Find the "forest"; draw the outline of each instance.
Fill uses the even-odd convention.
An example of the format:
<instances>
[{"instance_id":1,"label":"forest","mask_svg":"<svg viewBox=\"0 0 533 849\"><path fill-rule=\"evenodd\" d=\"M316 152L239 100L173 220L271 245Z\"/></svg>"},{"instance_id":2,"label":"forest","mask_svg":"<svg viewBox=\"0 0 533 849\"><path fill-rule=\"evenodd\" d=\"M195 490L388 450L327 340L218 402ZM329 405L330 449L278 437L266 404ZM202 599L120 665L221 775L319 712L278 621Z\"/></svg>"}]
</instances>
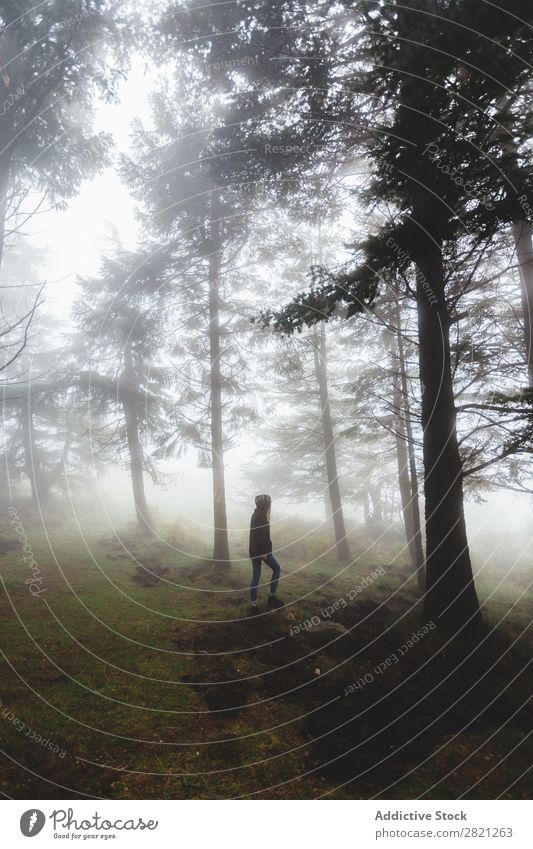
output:
<instances>
[{"instance_id":1,"label":"forest","mask_svg":"<svg viewBox=\"0 0 533 849\"><path fill-rule=\"evenodd\" d=\"M533 539L533 8L527 0L230 0L206 4L199 0L0 0L0 373L3 428L0 446L0 793L7 799L527 799L531 791Z\"/></svg>"}]
</instances>

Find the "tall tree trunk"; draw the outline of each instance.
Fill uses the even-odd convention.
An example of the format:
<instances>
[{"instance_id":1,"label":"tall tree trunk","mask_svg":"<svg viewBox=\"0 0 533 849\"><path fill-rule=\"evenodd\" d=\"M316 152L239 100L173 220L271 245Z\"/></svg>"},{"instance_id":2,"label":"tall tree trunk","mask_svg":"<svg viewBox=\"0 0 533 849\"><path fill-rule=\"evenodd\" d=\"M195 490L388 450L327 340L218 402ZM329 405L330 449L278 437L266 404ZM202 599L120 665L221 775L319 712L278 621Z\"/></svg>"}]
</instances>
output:
<instances>
[{"instance_id":1,"label":"tall tree trunk","mask_svg":"<svg viewBox=\"0 0 533 849\"><path fill-rule=\"evenodd\" d=\"M370 504L369 493L368 489L365 488L363 492L363 505L364 521L366 525L369 525L371 521Z\"/></svg>"},{"instance_id":2,"label":"tall tree trunk","mask_svg":"<svg viewBox=\"0 0 533 849\"><path fill-rule=\"evenodd\" d=\"M405 441L404 446L407 457L405 463L406 475L409 485L409 524L412 534L408 539L409 547L413 568L416 572L419 590L423 594L425 587L425 562L422 539L419 498L418 478L412 425L404 341L402 334L400 304L396 297L395 309L396 337L398 358L399 396L399 418L401 422L401 428L400 433L405 435Z\"/></svg>"},{"instance_id":3,"label":"tall tree trunk","mask_svg":"<svg viewBox=\"0 0 533 849\"><path fill-rule=\"evenodd\" d=\"M351 556L346 531L339 483L333 423L329 398L329 393L327 367L327 349L325 324L321 323L319 333L315 335L316 342L314 350L315 371L319 389L322 429L324 437L324 448L329 500L331 507L331 516L334 529L337 558L341 561L348 561Z\"/></svg>"},{"instance_id":4,"label":"tall tree trunk","mask_svg":"<svg viewBox=\"0 0 533 849\"><path fill-rule=\"evenodd\" d=\"M395 412L395 437L399 488L402 512L407 543L412 567L417 576L418 586L423 590L423 576L421 588L421 573L423 573L423 551L422 560L418 559L421 552L420 537L420 527L416 527L415 520L407 444L407 439L404 418L405 413L403 408L399 377L396 372L393 384L393 404Z\"/></svg>"},{"instance_id":5,"label":"tall tree trunk","mask_svg":"<svg viewBox=\"0 0 533 849\"><path fill-rule=\"evenodd\" d=\"M12 160L13 116L13 109L8 109L0 118L0 268L2 263L4 249L5 231L5 224L7 212L9 186L11 174ZM8 74L5 70L0 76L0 104L4 102L10 95L12 83Z\"/></svg>"},{"instance_id":6,"label":"tall tree trunk","mask_svg":"<svg viewBox=\"0 0 533 849\"><path fill-rule=\"evenodd\" d=\"M143 452L139 434L137 408L136 404L128 400L123 403L128 447L130 458L130 469L134 502L137 519L141 529L146 534L153 534L153 524L145 493L144 483Z\"/></svg>"},{"instance_id":7,"label":"tall tree trunk","mask_svg":"<svg viewBox=\"0 0 533 849\"><path fill-rule=\"evenodd\" d=\"M5 224L7 212L9 182L11 167L10 158L8 152L0 152L0 269L3 261L5 234Z\"/></svg>"},{"instance_id":8,"label":"tall tree trunk","mask_svg":"<svg viewBox=\"0 0 533 849\"><path fill-rule=\"evenodd\" d=\"M41 495L43 494L42 490L38 450L35 441L33 417L33 412L31 408L31 399L29 396L27 408L22 410L23 420L23 439L25 466L26 475L30 482L32 502L38 505Z\"/></svg>"},{"instance_id":9,"label":"tall tree trunk","mask_svg":"<svg viewBox=\"0 0 533 849\"><path fill-rule=\"evenodd\" d=\"M391 524L395 522L397 517L396 498L396 491L393 489L390 495L390 498L385 502L387 513L387 521Z\"/></svg>"},{"instance_id":10,"label":"tall tree trunk","mask_svg":"<svg viewBox=\"0 0 533 849\"><path fill-rule=\"evenodd\" d=\"M143 450L139 434L138 403L137 393L139 388L139 383L132 361L131 348L127 345L125 353L125 366L121 381L120 392L125 419L126 434L130 463L130 470L135 510L139 526L144 534L150 535L154 534L152 517L146 499L144 483L144 463Z\"/></svg>"},{"instance_id":11,"label":"tall tree trunk","mask_svg":"<svg viewBox=\"0 0 533 849\"><path fill-rule=\"evenodd\" d=\"M528 377L528 388L533 390L533 245L533 224L526 219L512 224L511 231L515 246L519 270L522 311L524 326L524 343ZM519 168L519 147L516 141L500 126L494 130L494 137L499 139L508 161L508 167L513 168ZM505 93L500 99L497 105L498 110L504 111L509 108L516 95L512 93Z\"/></svg>"},{"instance_id":12,"label":"tall tree trunk","mask_svg":"<svg viewBox=\"0 0 533 849\"><path fill-rule=\"evenodd\" d=\"M512 233L516 249L520 278L521 296L524 330L525 351L528 375L528 387L533 390L533 235L533 225L528 220L512 224Z\"/></svg>"},{"instance_id":13,"label":"tall tree trunk","mask_svg":"<svg viewBox=\"0 0 533 849\"><path fill-rule=\"evenodd\" d=\"M211 223L211 251L209 257L209 321L211 440L213 500L214 530L213 561L215 565L229 565L230 559L226 503L222 406L221 342L220 325L220 299L219 290L220 280L221 250L216 217L216 202L212 206Z\"/></svg>"},{"instance_id":14,"label":"tall tree trunk","mask_svg":"<svg viewBox=\"0 0 533 849\"><path fill-rule=\"evenodd\" d=\"M481 616L472 573L464 513L462 465L457 441L456 416L450 357L449 316L445 299L445 283L441 248L428 238L418 258L418 269L416 277L422 412L425 495L426 555L427 574L425 608L427 617L453 628L480 624Z\"/></svg>"},{"instance_id":15,"label":"tall tree trunk","mask_svg":"<svg viewBox=\"0 0 533 849\"><path fill-rule=\"evenodd\" d=\"M372 503L372 510L371 521L374 523L383 521L383 514L381 492L381 485L377 485L369 488L369 491Z\"/></svg>"}]
</instances>

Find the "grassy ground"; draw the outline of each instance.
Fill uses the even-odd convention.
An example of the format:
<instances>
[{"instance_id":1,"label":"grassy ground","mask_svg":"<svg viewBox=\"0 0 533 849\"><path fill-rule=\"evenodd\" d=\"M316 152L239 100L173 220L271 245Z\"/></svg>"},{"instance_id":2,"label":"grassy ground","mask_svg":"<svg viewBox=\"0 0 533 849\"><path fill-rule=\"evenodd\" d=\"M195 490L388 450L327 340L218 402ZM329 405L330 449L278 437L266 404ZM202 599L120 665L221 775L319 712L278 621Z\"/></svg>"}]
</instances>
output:
<instances>
[{"instance_id":1,"label":"grassy ground","mask_svg":"<svg viewBox=\"0 0 533 849\"><path fill-rule=\"evenodd\" d=\"M277 530L285 572L280 591L285 609L247 618L249 570L243 538L234 541L235 563L228 570L214 571L204 562L207 542L190 528L162 527L165 542L141 540L131 528L118 537L101 528L86 536L60 520L46 526L27 515L24 530L45 591L33 598L25 581L35 578L35 568L21 561L20 543L7 520L0 540L1 644L0 736L4 753L0 790L13 798L234 798L315 798L327 793L330 798L458 798L522 798L530 795L528 739L532 727L530 662L531 568L508 544L494 558L477 556L478 588L488 627L483 645L469 659L466 641L449 645L431 629L410 648L405 642L424 624L398 533L372 538L360 530L353 535L354 564L338 567L324 537L304 527L298 544L283 548L283 539L294 538L294 527ZM359 592L362 580L380 568L381 573ZM311 628L298 626L316 616ZM329 617L322 611L338 602Z\"/></svg>"}]
</instances>

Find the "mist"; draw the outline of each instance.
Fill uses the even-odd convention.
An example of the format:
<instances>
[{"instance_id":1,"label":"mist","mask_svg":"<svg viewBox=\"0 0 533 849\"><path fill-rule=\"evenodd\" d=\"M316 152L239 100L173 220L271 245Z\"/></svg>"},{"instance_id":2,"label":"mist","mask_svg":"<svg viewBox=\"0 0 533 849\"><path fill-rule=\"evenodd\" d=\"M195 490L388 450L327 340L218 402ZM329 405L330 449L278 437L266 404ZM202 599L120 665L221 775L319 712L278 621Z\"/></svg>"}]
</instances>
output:
<instances>
[{"instance_id":1,"label":"mist","mask_svg":"<svg viewBox=\"0 0 533 849\"><path fill-rule=\"evenodd\" d=\"M521 743L531 722L525 674L533 565L533 208L531 16L519 0L477 14L471 3L442 2L427 16L414 0L384 3L204 3L59 0L37 5L0 3L0 363L2 399L0 567L6 628L2 651L13 715L43 730L70 754L62 763L30 750L7 728L7 792L14 798L44 798L48 776L72 798L232 798L272 793L280 798L450 798L526 798L528 764ZM395 652L423 629L408 652ZM516 749L516 760L492 773Z\"/></svg>"}]
</instances>

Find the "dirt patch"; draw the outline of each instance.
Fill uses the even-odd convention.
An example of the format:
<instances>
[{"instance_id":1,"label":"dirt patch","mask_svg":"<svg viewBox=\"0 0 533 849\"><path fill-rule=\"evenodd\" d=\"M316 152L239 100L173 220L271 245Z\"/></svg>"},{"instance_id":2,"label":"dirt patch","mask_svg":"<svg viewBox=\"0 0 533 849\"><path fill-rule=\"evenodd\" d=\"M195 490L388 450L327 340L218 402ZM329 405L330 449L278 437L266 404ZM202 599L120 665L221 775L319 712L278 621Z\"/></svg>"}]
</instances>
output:
<instances>
[{"instance_id":1,"label":"dirt patch","mask_svg":"<svg viewBox=\"0 0 533 849\"><path fill-rule=\"evenodd\" d=\"M502 653L502 647L483 645L475 649L466 645L449 648L445 654L439 650L439 638L431 634L424 642L414 646L381 674L375 673L376 652L362 651L356 664L348 664L327 684L327 678L317 683L317 694L338 696L323 709L312 714L305 723L304 731L311 743L311 757L318 767L318 771L336 782L356 781L362 794L378 795L396 780L400 781L411 768L417 767L428 757L440 752L457 734L487 733L487 728L511 727L526 733L533 727L533 717L530 705L521 706L508 692L500 692L504 677L511 681L514 673L510 657ZM355 675L350 687L345 676L351 672ZM495 664L495 651L500 651L501 660ZM354 688L353 682L365 682ZM380 650L385 645L379 640Z\"/></svg>"},{"instance_id":2,"label":"dirt patch","mask_svg":"<svg viewBox=\"0 0 533 849\"><path fill-rule=\"evenodd\" d=\"M162 565L156 561L151 562L147 560L143 565L138 565L131 577L132 581L133 581L143 588L156 586L159 583L160 579L167 576L169 572L169 567Z\"/></svg>"},{"instance_id":3,"label":"dirt patch","mask_svg":"<svg viewBox=\"0 0 533 849\"><path fill-rule=\"evenodd\" d=\"M240 712L246 704L252 689L251 683L247 680L238 680L244 677L240 671L236 662L226 657L218 658L215 663L211 657L198 655L195 660L193 673L182 678L183 682L188 684L193 690L202 696L210 711L230 711L234 714Z\"/></svg>"}]
</instances>

